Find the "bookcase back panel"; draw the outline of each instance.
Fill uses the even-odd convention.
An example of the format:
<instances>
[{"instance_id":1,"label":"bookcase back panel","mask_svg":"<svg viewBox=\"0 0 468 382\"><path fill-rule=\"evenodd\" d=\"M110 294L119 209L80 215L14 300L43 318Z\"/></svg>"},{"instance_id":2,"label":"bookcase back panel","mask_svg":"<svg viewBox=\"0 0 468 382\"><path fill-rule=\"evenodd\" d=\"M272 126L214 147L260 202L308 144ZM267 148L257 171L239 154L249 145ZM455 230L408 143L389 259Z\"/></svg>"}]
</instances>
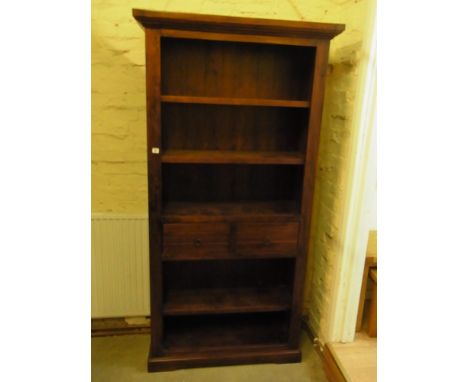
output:
<instances>
[{"instance_id":1,"label":"bookcase back panel","mask_svg":"<svg viewBox=\"0 0 468 382\"><path fill-rule=\"evenodd\" d=\"M162 93L169 95L183 95L217 97L261 98L278 99L309 100L311 85L311 76L314 64L315 48L307 47L199 40L162 38L161 47Z\"/></svg>"},{"instance_id":2,"label":"bookcase back panel","mask_svg":"<svg viewBox=\"0 0 468 382\"><path fill-rule=\"evenodd\" d=\"M165 290L178 289L190 289L227 288L256 287L263 287L284 285L288 286L292 284L294 269L294 259L249 259L247 260L221 260L193 261L165 262L164 267L164 274L163 278L164 282Z\"/></svg>"},{"instance_id":3,"label":"bookcase back panel","mask_svg":"<svg viewBox=\"0 0 468 382\"><path fill-rule=\"evenodd\" d=\"M162 149L233 150L299 151L304 151L306 138L308 111L304 109L284 108L210 105L183 104L163 104L162 109Z\"/></svg>"},{"instance_id":4,"label":"bookcase back panel","mask_svg":"<svg viewBox=\"0 0 468 382\"><path fill-rule=\"evenodd\" d=\"M163 189L163 201L192 202L220 202L243 201L275 201L292 200L299 201L302 187L303 166L285 165L200 165L178 164L164 164L162 169Z\"/></svg>"}]
</instances>

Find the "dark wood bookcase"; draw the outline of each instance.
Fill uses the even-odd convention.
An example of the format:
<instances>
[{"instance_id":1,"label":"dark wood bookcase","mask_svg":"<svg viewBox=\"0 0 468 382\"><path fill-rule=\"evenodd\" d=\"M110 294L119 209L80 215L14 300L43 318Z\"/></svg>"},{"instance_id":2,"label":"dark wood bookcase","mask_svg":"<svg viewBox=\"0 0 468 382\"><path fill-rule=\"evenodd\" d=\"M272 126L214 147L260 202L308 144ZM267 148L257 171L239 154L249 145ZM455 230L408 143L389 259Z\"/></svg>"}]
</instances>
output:
<instances>
[{"instance_id":1,"label":"dark wood bookcase","mask_svg":"<svg viewBox=\"0 0 468 382\"><path fill-rule=\"evenodd\" d=\"M304 279L308 247L326 68L330 40L344 29L344 25L158 12L134 9L132 14L144 28L146 45L147 131L151 298L151 342L148 364L149 372L189 367L270 362L295 362L301 359L299 344Z\"/></svg>"}]
</instances>

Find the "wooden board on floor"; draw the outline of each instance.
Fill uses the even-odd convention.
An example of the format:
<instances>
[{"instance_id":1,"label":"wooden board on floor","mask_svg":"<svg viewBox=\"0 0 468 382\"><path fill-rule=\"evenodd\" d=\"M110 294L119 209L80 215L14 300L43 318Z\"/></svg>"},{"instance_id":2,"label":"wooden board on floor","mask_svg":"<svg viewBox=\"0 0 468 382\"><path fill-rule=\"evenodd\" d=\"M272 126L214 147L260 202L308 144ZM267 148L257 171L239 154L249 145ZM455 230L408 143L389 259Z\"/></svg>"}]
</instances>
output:
<instances>
[{"instance_id":1,"label":"wooden board on floor","mask_svg":"<svg viewBox=\"0 0 468 382\"><path fill-rule=\"evenodd\" d=\"M332 382L348 382L343 372L339 366L337 362L336 356L333 351L328 344L326 344L322 353L324 365L325 372L329 381Z\"/></svg>"},{"instance_id":2,"label":"wooden board on floor","mask_svg":"<svg viewBox=\"0 0 468 382\"><path fill-rule=\"evenodd\" d=\"M340 369L346 377L345 381L350 382L377 382L377 342L376 338L370 338L366 333L357 333L356 336L355 341L351 343L333 343L327 344L335 357L336 362Z\"/></svg>"},{"instance_id":3,"label":"wooden board on floor","mask_svg":"<svg viewBox=\"0 0 468 382\"><path fill-rule=\"evenodd\" d=\"M366 257L363 274L361 290L360 299L358 308L358 312L356 324L356 332L359 332L362 328L363 316L364 308L366 297L367 283L369 275L369 269L377 266L377 231L369 231L368 245L367 248Z\"/></svg>"}]
</instances>

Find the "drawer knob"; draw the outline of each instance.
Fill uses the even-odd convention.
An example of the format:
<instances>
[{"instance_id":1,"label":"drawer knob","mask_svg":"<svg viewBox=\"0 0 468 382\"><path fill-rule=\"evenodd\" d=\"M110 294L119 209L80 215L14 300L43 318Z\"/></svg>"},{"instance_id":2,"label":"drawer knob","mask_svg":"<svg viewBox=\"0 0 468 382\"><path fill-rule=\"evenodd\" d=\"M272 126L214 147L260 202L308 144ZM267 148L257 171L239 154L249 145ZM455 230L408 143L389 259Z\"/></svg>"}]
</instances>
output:
<instances>
[{"instance_id":1,"label":"drawer knob","mask_svg":"<svg viewBox=\"0 0 468 382\"><path fill-rule=\"evenodd\" d=\"M195 239L194 238L193 243L195 247L200 247L202 244L201 240L197 239Z\"/></svg>"}]
</instances>

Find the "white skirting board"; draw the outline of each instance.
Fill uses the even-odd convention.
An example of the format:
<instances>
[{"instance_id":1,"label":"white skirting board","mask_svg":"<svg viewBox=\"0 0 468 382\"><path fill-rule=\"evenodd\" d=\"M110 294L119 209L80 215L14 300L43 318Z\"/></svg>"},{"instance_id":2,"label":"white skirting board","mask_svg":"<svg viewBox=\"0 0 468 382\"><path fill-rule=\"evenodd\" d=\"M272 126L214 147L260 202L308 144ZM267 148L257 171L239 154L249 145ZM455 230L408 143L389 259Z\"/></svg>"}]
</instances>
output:
<instances>
[{"instance_id":1,"label":"white skirting board","mask_svg":"<svg viewBox=\"0 0 468 382\"><path fill-rule=\"evenodd\" d=\"M92 318L144 316L150 315L149 279L148 217L143 215L92 214L91 235L91 261L92 303L91 312Z\"/></svg>"}]
</instances>

